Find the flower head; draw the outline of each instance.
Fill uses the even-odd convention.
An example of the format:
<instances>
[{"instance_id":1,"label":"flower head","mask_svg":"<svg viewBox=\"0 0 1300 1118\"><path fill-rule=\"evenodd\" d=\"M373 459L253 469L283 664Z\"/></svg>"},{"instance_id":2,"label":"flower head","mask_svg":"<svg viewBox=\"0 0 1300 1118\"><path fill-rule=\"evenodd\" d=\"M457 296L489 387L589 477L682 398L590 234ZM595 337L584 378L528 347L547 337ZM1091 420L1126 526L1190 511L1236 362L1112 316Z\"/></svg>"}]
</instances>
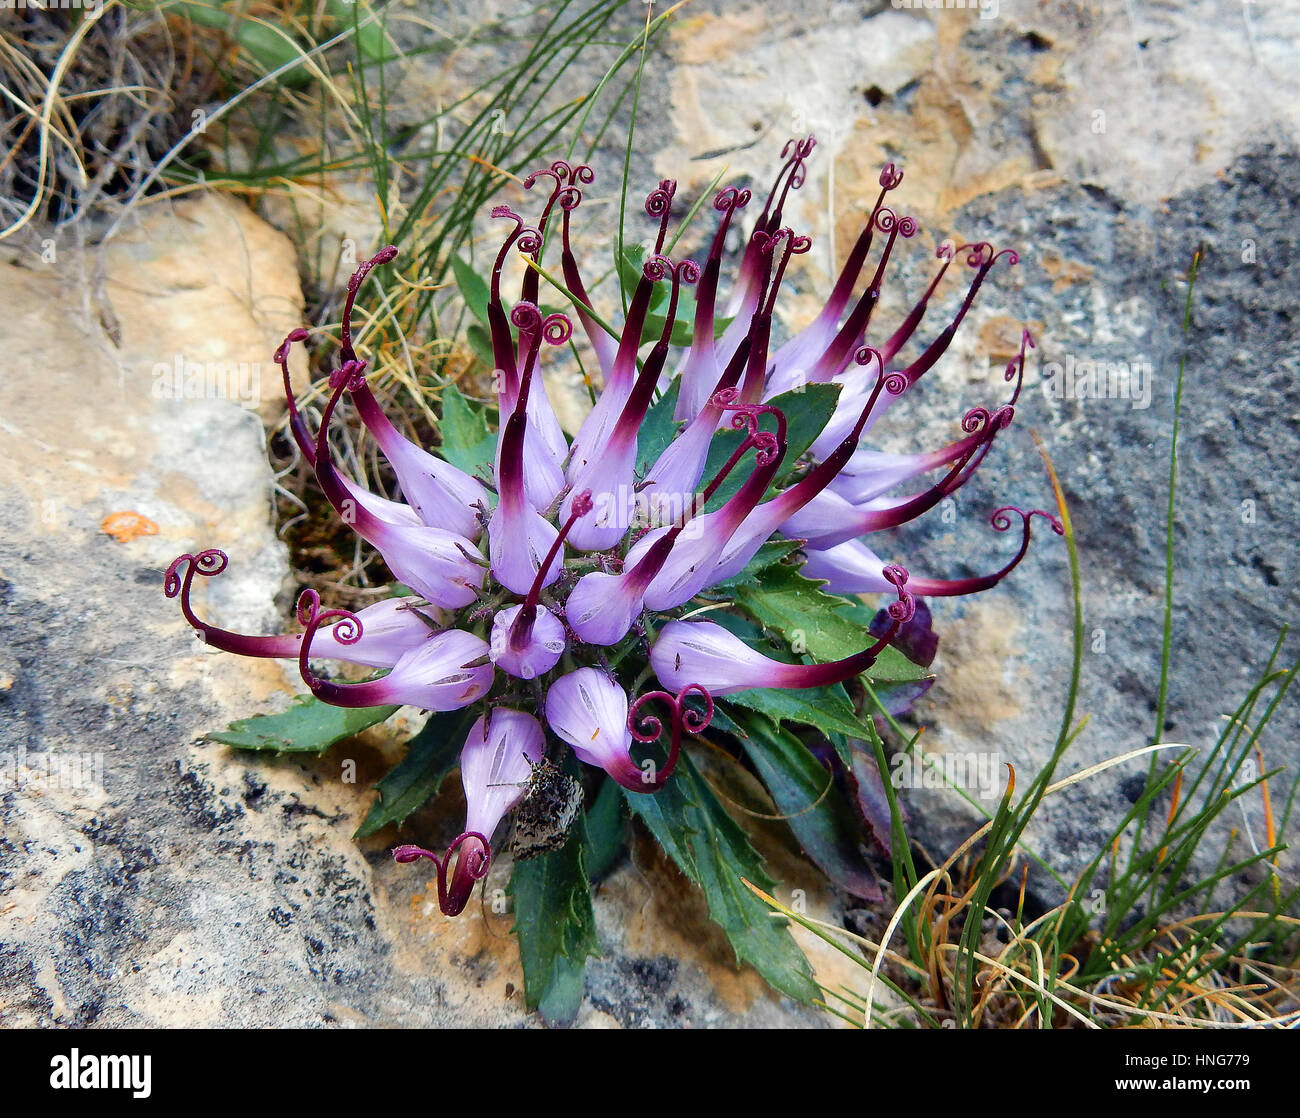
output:
<instances>
[{"instance_id":1,"label":"flower head","mask_svg":"<svg viewBox=\"0 0 1300 1118\"><path fill-rule=\"evenodd\" d=\"M919 227L885 203L904 177L892 164L880 172L878 197L820 315L782 345L773 344L773 322L786 271L812 242L786 225L784 205L803 182L812 137L787 144L782 168L754 223L724 305L720 302L726 235L752 201L749 190L727 187L713 201L719 220L703 265L664 255L676 184L665 180L645 203L659 230L633 288L623 328L612 337L594 310L570 240L571 221L593 172L559 161L525 180L527 188L547 179L552 189L535 228L504 205L492 215L509 223L492 267L488 319L499 388L496 454L474 477L406 438L382 413L352 343L352 307L370 271L396 259L391 246L364 264L348 284L337 367L316 433L288 396L289 430L332 505L413 593L358 611L324 610L314 590L299 599L302 633L260 637L233 633L199 620L189 602L195 576L221 574L227 558L217 550L179 557L164 586L208 644L245 655L297 658L302 679L318 699L345 707L404 703L440 712L485 705L469 730L460 758L468 807L465 827L441 856L411 845L395 849L398 861L434 860L443 912L457 913L490 865L493 833L525 794L535 767L565 747L633 792L652 793L670 778L685 736L706 728L715 697L750 688L809 688L846 681L867 670L916 611L916 595L968 594L995 585L1025 557L1033 517L1053 517L1008 506L993 513L993 528L1006 532L1019 517L1022 543L1012 560L985 577L947 580L914 574L877 556L862 537L915 520L966 483L1013 419L1030 335L1006 371L1011 400L956 416L958 432L943 446L887 455L865 440L943 355L996 265L1015 265L1017 254L982 243L939 249L937 269L921 296L889 334L878 332L874 317L892 257ZM804 572L843 594L888 593L886 630L854 654L828 664L774 660L714 621L683 618L697 598L749 568L764 543L783 536L799 549ZM571 440L557 421L540 371L545 355L572 339L574 320L539 310L543 250L558 239L564 286L604 388ZM329 451L329 428L344 394L393 468L402 501L371 492L340 473ZM792 449L789 395L810 385L835 385L839 394L819 430ZM952 320L915 346L934 293L960 260L971 272ZM315 672L314 657L351 661L387 673L364 682L337 682ZM675 435L649 457L644 425L652 408L671 409ZM528 259L520 298L508 306L501 288L504 263L512 251ZM631 696L626 684L647 666L663 688ZM308 335L296 329L276 353L288 391L287 348Z\"/></svg>"}]
</instances>

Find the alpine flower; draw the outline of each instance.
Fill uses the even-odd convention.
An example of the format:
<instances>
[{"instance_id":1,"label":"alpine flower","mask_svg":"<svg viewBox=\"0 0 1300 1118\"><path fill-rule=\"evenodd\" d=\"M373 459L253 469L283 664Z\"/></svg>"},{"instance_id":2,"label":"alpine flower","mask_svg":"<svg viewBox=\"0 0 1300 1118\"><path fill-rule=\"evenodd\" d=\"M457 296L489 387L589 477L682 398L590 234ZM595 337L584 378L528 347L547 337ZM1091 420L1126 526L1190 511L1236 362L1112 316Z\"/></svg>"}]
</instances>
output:
<instances>
[{"instance_id":1,"label":"alpine flower","mask_svg":"<svg viewBox=\"0 0 1300 1118\"><path fill-rule=\"evenodd\" d=\"M1062 529L1047 513L1004 507L992 514L995 530L1021 529L1017 554L988 576L948 580L912 572L881 557L863 538L917 518L965 485L1012 420L1032 339L1027 330L1005 376L1011 399L955 417L961 430L948 445L901 454L872 449L870 433L942 357L990 273L1018 256L985 243L939 248L937 269L920 298L887 335L873 321L892 255L919 227L885 203L904 177L891 163L880 173L878 196L819 316L779 346L775 337L776 306L790 262L812 244L784 222L788 195L802 185L814 139L788 142L783 165L753 223L724 302L721 285L727 234L753 202L749 190L728 186L712 201L719 218L703 262L669 259L665 247L676 186L665 180L645 203L659 230L632 283L624 324L615 332L595 312L571 243L571 219L594 175L560 160L524 180L528 189L547 181L550 192L535 227L504 205L491 212L508 225L492 265L487 312L500 416L494 459L472 475L406 438L383 414L352 342L353 305L369 273L398 255L387 246L352 275L343 312L338 365L314 433L290 392L286 351L309 334L295 329L274 356L284 372L289 431L334 508L411 592L358 610L323 609L316 591L305 590L297 603L301 633L253 637L218 628L196 617L190 599L194 577L220 575L228 561L219 550L179 556L166 573L165 590L209 645L246 656L296 658L302 679L316 699L348 708L404 704L433 711L480 710L460 753L467 822L441 855L409 844L395 848L397 861L434 860L442 912L458 914L490 866L494 831L526 797L536 772L568 750L633 793L652 794L671 778L685 735L701 733L714 714L713 698L749 688L813 688L846 681L866 671L916 612L918 596L964 595L994 586L1025 557L1035 515ZM888 594L885 631L855 654L830 663L775 661L714 620L691 620L700 596L716 606L737 577L760 579L770 540L786 540L808 575L836 594ZM600 369L602 389L584 423L570 435L558 423L540 371L544 353L570 342L576 320ZM329 450L330 425L345 394L391 466L402 501L369 491L341 473ZM952 320L926 337L923 322L939 284L961 259L971 272ZM539 309L543 251L556 242L572 317ZM326 658L384 671L364 682L336 682L311 666ZM507 303L502 272L512 251L526 258L521 296ZM833 386L819 397L830 402L811 431L799 403L811 386ZM652 672L662 689L630 695L628 685Z\"/></svg>"}]
</instances>

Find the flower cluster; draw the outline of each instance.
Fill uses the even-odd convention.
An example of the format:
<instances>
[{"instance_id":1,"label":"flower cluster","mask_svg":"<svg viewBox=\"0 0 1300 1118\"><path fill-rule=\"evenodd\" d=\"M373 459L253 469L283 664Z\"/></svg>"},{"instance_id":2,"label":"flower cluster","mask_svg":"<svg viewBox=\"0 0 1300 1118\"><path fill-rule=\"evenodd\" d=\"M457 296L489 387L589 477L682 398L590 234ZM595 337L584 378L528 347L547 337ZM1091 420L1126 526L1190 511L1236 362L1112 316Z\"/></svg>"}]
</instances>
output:
<instances>
[{"instance_id":1,"label":"flower cluster","mask_svg":"<svg viewBox=\"0 0 1300 1118\"><path fill-rule=\"evenodd\" d=\"M487 313L498 386L499 429L494 462L475 477L406 439L383 414L353 346L353 304L368 273L398 255L390 246L360 267L349 282L341 329L340 362L314 435L288 389L287 348L309 334L295 329L275 355L284 373L291 433L331 503L411 592L353 612L323 608L316 592L307 589L297 604L302 633L247 637L201 621L189 603L194 576L220 574L228 561L219 550L178 557L167 572L165 589L209 645L245 655L294 658L314 697L346 708L398 704L442 712L483 704L460 753L467 808L465 827L441 855L411 845L394 850L398 861L435 861L441 909L458 914L490 864L492 835L550 754L546 731L630 791L653 794L672 774L684 734L700 733L713 715L713 698L746 688L820 688L863 674L914 614L917 595L964 595L996 585L1025 555L1035 514L1008 506L993 513L994 529L1021 528L1020 549L1002 568L982 578L922 578L880 558L861 537L916 519L966 483L1011 420L1023 376L1028 331L1005 376L1015 386L1006 405L965 413L959 439L937 449L902 455L870 449L862 440L943 355L994 265L1018 259L985 243L941 248L935 277L895 330L876 345L867 345L890 256L919 227L884 204L903 176L888 164L874 206L819 317L779 347L772 340L775 307L787 266L812 243L782 223L789 192L801 187L813 138L788 143L783 166L754 223L724 310L719 311L719 286L728 231L751 201L749 190L728 187L713 200L720 218L703 265L663 255L676 184L665 180L645 203L660 225L616 335L594 313L570 240L570 222L593 172L559 161L525 181L527 188L546 180L551 190L536 227L502 205L492 215L510 223L492 267ZM888 593L888 627L860 653L832 663L785 663L763 654L718 623L682 617L699 594L742 573L774 536L797 542L805 573L840 594ZM540 259L557 226L564 286L603 377L603 391L572 440L557 421L539 371L542 350L569 342L572 320L539 310ZM345 393L395 472L403 502L374 494L341 474L330 453L328 432ZM973 272L957 312L908 364L895 359L920 328L936 288L959 256ZM835 406L815 437L792 450L786 411L774 401L817 384L839 385ZM674 435L650 462L639 439L651 408L674 407ZM335 682L313 671L314 658L330 658L386 671L367 682ZM521 298L509 307L502 297L502 271L512 250L527 258ZM665 725L644 707L659 702L669 717L667 753L638 759L637 746L661 739ZM647 497L680 514L648 528L636 514ZM648 664L661 688L630 697L625 681ZM711 450L728 431L735 446L710 472ZM689 345L674 344L674 329L693 305ZM894 492L926 474L938 475L916 492Z\"/></svg>"}]
</instances>

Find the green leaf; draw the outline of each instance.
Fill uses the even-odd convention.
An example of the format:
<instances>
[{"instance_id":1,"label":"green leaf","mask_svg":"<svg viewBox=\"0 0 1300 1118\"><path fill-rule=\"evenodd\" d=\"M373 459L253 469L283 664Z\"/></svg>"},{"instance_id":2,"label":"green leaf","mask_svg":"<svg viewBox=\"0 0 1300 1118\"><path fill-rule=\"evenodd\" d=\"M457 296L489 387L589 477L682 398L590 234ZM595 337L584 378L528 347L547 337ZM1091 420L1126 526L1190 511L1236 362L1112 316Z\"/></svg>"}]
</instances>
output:
<instances>
[{"instance_id":1,"label":"green leaf","mask_svg":"<svg viewBox=\"0 0 1300 1118\"><path fill-rule=\"evenodd\" d=\"M809 1004L819 993L809 964L784 925L770 914L771 910L742 883L742 877L771 893L774 884L744 832L724 809L685 752L665 787L652 795L623 791L630 809L643 820L661 846L688 877L705 891L711 916L725 931L738 960L753 966L772 987L798 1000Z\"/></svg>"},{"instance_id":2,"label":"green leaf","mask_svg":"<svg viewBox=\"0 0 1300 1118\"><path fill-rule=\"evenodd\" d=\"M696 300L688 292L682 291L679 295L679 300L669 343L674 346L685 347L690 346L694 339L694 323L696 315ZM658 341L662 334L666 320L666 314L648 313L643 326L641 344ZM714 339L720 338L734 318L714 316Z\"/></svg>"},{"instance_id":3,"label":"green leaf","mask_svg":"<svg viewBox=\"0 0 1300 1118\"><path fill-rule=\"evenodd\" d=\"M400 56L387 48L385 24L376 22L362 23L372 15L372 9L366 0L327 0L327 6L336 21L345 29L356 27L353 39L361 57L372 63L393 61Z\"/></svg>"},{"instance_id":4,"label":"green leaf","mask_svg":"<svg viewBox=\"0 0 1300 1118\"><path fill-rule=\"evenodd\" d=\"M811 581L793 568L778 565L768 569L762 582L738 585L735 590L737 604L763 625L778 632L795 647L802 647L814 658L823 661L840 659L854 654L870 646L875 640L863 625L843 611L847 600L821 590L824 583ZM870 680L909 681L923 679L927 672L888 645L866 675Z\"/></svg>"},{"instance_id":5,"label":"green leaf","mask_svg":"<svg viewBox=\"0 0 1300 1118\"><path fill-rule=\"evenodd\" d=\"M854 738L864 737L867 733L842 688L784 689L762 688L740 691L727 696L728 702L740 705L764 715L773 727L788 721L811 726L829 733L841 733Z\"/></svg>"},{"instance_id":6,"label":"green leaf","mask_svg":"<svg viewBox=\"0 0 1300 1118\"><path fill-rule=\"evenodd\" d=\"M490 286L464 258L457 254L452 257L451 263L456 282L466 306L477 320L485 327L490 325L487 311L490 300Z\"/></svg>"},{"instance_id":7,"label":"green leaf","mask_svg":"<svg viewBox=\"0 0 1300 1118\"><path fill-rule=\"evenodd\" d=\"M787 451L783 465L789 469L803 455L822 432L834 413L842 386L838 384L811 383L775 397L770 403L783 411L787 421Z\"/></svg>"},{"instance_id":8,"label":"green leaf","mask_svg":"<svg viewBox=\"0 0 1300 1118\"><path fill-rule=\"evenodd\" d=\"M643 267L645 259L645 246L640 244L626 245L618 260L619 283L626 298L630 303L643 276ZM668 296L665 284L656 284L652 291L649 307L653 310L666 304ZM647 336L643 330L643 342Z\"/></svg>"},{"instance_id":9,"label":"green leaf","mask_svg":"<svg viewBox=\"0 0 1300 1118\"><path fill-rule=\"evenodd\" d=\"M680 381L675 378L668 388L648 410L638 432L637 472L643 479L677 434L679 425L674 419L673 415L679 395Z\"/></svg>"},{"instance_id":10,"label":"green leaf","mask_svg":"<svg viewBox=\"0 0 1300 1118\"><path fill-rule=\"evenodd\" d=\"M835 786L832 774L797 737L761 715L737 711L735 721L742 730L742 743L778 808L806 853L835 884L861 898L874 901L884 900L880 887L864 863L859 848L864 836L850 806Z\"/></svg>"},{"instance_id":11,"label":"green leaf","mask_svg":"<svg viewBox=\"0 0 1300 1118\"><path fill-rule=\"evenodd\" d=\"M404 759L375 785L379 795L356 833L356 837L368 837L391 823L400 823L435 794L450 771L456 767L468 728L469 716L463 711L433 713L425 725L410 741Z\"/></svg>"},{"instance_id":12,"label":"green leaf","mask_svg":"<svg viewBox=\"0 0 1300 1118\"><path fill-rule=\"evenodd\" d=\"M809 384L800 391L793 390L782 394L768 402L785 413L787 422L787 449L781 468L788 471L822 431L833 413L841 386L836 384ZM744 431L728 430L713 436L703 477L712 479L724 465L746 436ZM707 512L717 509L739 490L751 472L752 464L741 461L720 486L707 506ZM776 431L776 420L771 414L764 414L760 419L760 430Z\"/></svg>"},{"instance_id":13,"label":"green leaf","mask_svg":"<svg viewBox=\"0 0 1300 1118\"><path fill-rule=\"evenodd\" d=\"M321 753L334 744L386 719L398 710L398 705L363 708L341 708L324 703L310 696L298 696L288 710L279 714L256 716L231 723L224 732L213 732L206 735L209 740L242 749Z\"/></svg>"},{"instance_id":14,"label":"green leaf","mask_svg":"<svg viewBox=\"0 0 1300 1118\"><path fill-rule=\"evenodd\" d=\"M182 0L171 7L171 12L201 26L217 29L231 36L265 74L302 58L306 52L292 35L273 26L251 21L228 4L211 0ZM287 71L276 80L295 89L311 82L311 73L305 65Z\"/></svg>"},{"instance_id":15,"label":"green leaf","mask_svg":"<svg viewBox=\"0 0 1300 1118\"><path fill-rule=\"evenodd\" d=\"M589 880L596 882L603 878L612 868L622 854L626 846L622 796L618 784L607 777L591 807L587 812L586 819L587 840L586 867Z\"/></svg>"},{"instance_id":16,"label":"green leaf","mask_svg":"<svg viewBox=\"0 0 1300 1118\"><path fill-rule=\"evenodd\" d=\"M714 593L720 590L730 590L741 584L758 580L767 569L779 563L800 547L800 541L779 537L775 537L764 542L747 565L740 572L728 579L712 585L707 592Z\"/></svg>"},{"instance_id":17,"label":"green leaf","mask_svg":"<svg viewBox=\"0 0 1300 1118\"><path fill-rule=\"evenodd\" d=\"M470 323L466 329L465 334L466 342L475 355L482 363L490 368L495 365L495 358L488 330L477 323Z\"/></svg>"},{"instance_id":18,"label":"green leaf","mask_svg":"<svg viewBox=\"0 0 1300 1118\"><path fill-rule=\"evenodd\" d=\"M583 997L586 959L599 954L585 858L585 826L575 826L565 847L514 864L508 892L513 897L514 931L518 941L524 976L525 1000L528 1009L538 1009L549 1024L570 1024L576 1016Z\"/></svg>"},{"instance_id":19,"label":"green leaf","mask_svg":"<svg viewBox=\"0 0 1300 1118\"><path fill-rule=\"evenodd\" d=\"M472 474L493 460L495 448L495 435L489 430L483 411L471 405L454 385L448 385L442 392L440 427L442 443L439 453L447 461L467 473Z\"/></svg>"},{"instance_id":20,"label":"green leaf","mask_svg":"<svg viewBox=\"0 0 1300 1118\"><path fill-rule=\"evenodd\" d=\"M654 286L643 326L640 345L658 341L664 329L671 290L670 282L664 280ZM678 304L670 340L671 345L684 347L692 344L697 305L693 291L681 286L678 295ZM645 257L645 247L639 244L624 247L618 269L620 284L628 301L632 299L643 274L642 269ZM720 337L734 319L715 315L713 336Z\"/></svg>"}]
</instances>

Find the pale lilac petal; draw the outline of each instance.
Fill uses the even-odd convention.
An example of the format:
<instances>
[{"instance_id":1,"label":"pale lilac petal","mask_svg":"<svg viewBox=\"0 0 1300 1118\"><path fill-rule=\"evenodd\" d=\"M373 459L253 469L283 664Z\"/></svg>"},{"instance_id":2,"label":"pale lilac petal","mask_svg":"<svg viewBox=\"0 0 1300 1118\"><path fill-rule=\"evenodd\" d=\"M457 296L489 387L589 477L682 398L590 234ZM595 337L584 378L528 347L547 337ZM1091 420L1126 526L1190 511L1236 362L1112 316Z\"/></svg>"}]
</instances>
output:
<instances>
[{"instance_id":1,"label":"pale lilac petal","mask_svg":"<svg viewBox=\"0 0 1300 1118\"><path fill-rule=\"evenodd\" d=\"M800 573L811 579L825 579L828 584L827 589L834 593L846 595L890 592L893 588L883 575L885 563L860 540L850 540L824 550L805 550L806 561Z\"/></svg>"},{"instance_id":2,"label":"pale lilac petal","mask_svg":"<svg viewBox=\"0 0 1300 1118\"><path fill-rule=\"evenodd\" d=\"M487 718L480 717L472 726L460 756L461 777L467 804L465 831L479 833L490 839L505 815L522 797L530 779L532 765L541 763L544 755L544 735L540 723L530 714L496 707Z\"/></svg>"},{"instance_id":3,"label":"pale lilac petal","mask_svg":"<svg viewBox=\"0 0 1300 1118\"><path fill-rule=\"evenodd\" d=\"M707 621L691 622L674 620L661 629L651 652L651 664L660 683L672 692L693 684L701 685L714 697L756 687L778 686L781 665L749 647L745 642L719 625Z\"/></svg>"},{"instance_id":4,"label":"pale lilac petal","mask_svg":"<svg viewBox=\"0 0 1300 1118\"><path fill-rule=\"evenodd\" d=\"M614 645L627 634L643 610L643 599L631 581L620 575L592 572L582 577L574 587L565 605L566 619L577 636L586 643L603 646Z\"/></svg>"},{"instance_id":5,"label":"pale lilac petal","mask_svg":"<svg viewBox=\"0 0 1300 1118\"><path fill-rule=\"evenodd\" d=\"M440 627L435 612L415 598L391 598L372 604L359 611L356 616L362 627L362 637L349 645L336 639L333 627L318 630L310 651L311 657L328 658L380 668L392 668L401 657L419 647L435 635Z\"/></svg>"},{"instance_id":6,"label":"pale lilac petal","mask_svg":"<svg viewBox=\"0 0 1300 1118\"><path fill-rule=\"evenodd\" d=\"M489 525L490 558L492 573L498 582L514 593L524 595L528 593L543 561L558 535L558 529L526 503L514 510L503 500L494 512ZM556 555L543 580L543 586L548 586L556 580L563 566L562 555Z\"/></svg>"},{"instance_id":7,"label":"pale lilac petal","mask_svg":"<svg viewBox=\"0 0 1300 1118\"><path fill-rule=\"evenodd\" d=\"M551 670L560 659L566 646L565 632L562 624L550 610L543 606L537 607L536 617L522 649L511 648L510 632L523 606L516 605L500 611L494 616L490 642L492 659L501 669L518 678L532 679Z\"/></svg>"},{"instance_id":8,"label":"pale lilac petal","mask_svg":"<svg viewBox=\"0 0 1300 1118\"><path fill-rule=\"evenodd\" d=\"M585 667L561 677L552 684L547 694L546 717L551 730L569 744L581 761L605 770L622 784L636 786L642 783L642 771L630 756L632 736L628 726L628 698L624 689L599 668Z\"/></svg>"}]
</instances>

